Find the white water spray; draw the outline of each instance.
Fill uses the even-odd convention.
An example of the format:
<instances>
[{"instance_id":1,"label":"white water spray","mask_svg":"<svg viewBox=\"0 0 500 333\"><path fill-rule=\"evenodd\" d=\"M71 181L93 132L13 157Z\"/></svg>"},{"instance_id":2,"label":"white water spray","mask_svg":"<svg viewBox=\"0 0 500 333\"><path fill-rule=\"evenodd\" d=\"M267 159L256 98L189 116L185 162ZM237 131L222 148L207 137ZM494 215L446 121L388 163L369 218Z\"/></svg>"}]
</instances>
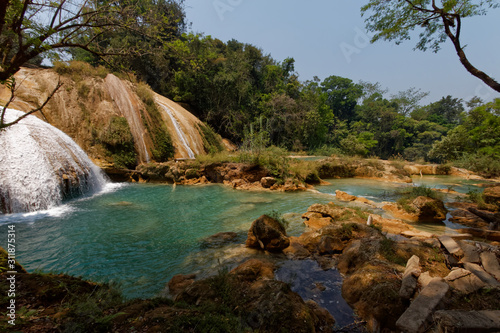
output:
<instances>
[{"instance_id":1,"label":"white water spray","mask_svg":"<svg viewBox=\"0 0 500 333\"><path fill-rule=\"evenodd\" d=\"M160 103L161 107L165 110L171 119L174 126L177 134L182 144L185 148L187 152L190 159L195 159L195 155L189 144L188 140L185 135L179 123L175 117L170 107L166 105Z\"/></svg>"},{"instance_id":2,"label":"white water spray","mask_svg":"<svg viewBox=\"0 0 500 333\"><path fill-rule=\"evenodd\" d=\"M29 212L47 209L61 204L63 200L89 193L94 193L101 190L106 183L105 177L101 170L93 164L85 153L71 138L61 131L47 123L33 116L28 116L17 124L0 131L0 213L8 213ZM8 109L5 115L6 122L12 121L24 114L20 111Z\"/></svg>"}]
</instances>

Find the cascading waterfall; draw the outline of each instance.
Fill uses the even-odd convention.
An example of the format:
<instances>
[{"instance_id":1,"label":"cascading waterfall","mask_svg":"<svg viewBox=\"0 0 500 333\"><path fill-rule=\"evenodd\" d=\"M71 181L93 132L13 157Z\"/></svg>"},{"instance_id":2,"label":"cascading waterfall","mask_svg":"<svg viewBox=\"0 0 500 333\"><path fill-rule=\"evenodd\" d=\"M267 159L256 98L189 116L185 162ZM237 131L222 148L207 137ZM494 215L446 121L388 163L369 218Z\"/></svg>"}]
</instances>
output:
<instances>
[{"instance_id":1,"label":"cascading waterfall","mask_svg":"<svg viewBox=\"0 0 500 333\"><path fill-rule=\"evenodd\" d=\"M105 177L101 170L93 164L84 151L68 136L58 129L34 116L28 116L17 124L0 131L0 213L8 213L29 212L47 209L61 204L63 200L100 191L106 183ZM25 113L11 109L7 109L4 117L7 122L13 121ZM4 109L0 107L0 111Z\"/></svg>"},{"instance_id":2,"label":"cascading waterfall","mask_svg":"<svg viewBox=\"0 0 500 333\"><path fill-rule=\"evenodd\" d=\"M161 107L165 110L171 119L174 126L177 134L182 144L185 148L187 152L190 159L194 159L195 155L189 144L188 140L185 135L185 134L180 126L179 122L178 122L169 106L160 103Z\"/></svg>"}]
</instances>

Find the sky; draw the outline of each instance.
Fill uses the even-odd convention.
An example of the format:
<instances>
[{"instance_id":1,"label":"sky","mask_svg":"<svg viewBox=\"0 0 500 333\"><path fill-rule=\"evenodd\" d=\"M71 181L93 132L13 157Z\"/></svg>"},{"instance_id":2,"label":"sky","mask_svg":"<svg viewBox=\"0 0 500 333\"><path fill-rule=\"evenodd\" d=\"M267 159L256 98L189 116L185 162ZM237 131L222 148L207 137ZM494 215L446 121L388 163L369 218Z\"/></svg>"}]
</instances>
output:
<instances>
[{"instance_id":1,"label":"sky","mask_svg":"<svg viewBox=\"0 0 500 333\"><path fill-rule=\"evenodd\" d=\"M379 82L383 88L389 88L387 96L414 87L430 93L423 103L434 102L447 95L467 101L476 95L485 101L500 98L499 94L468 73L461 64L450 41L446 41L439 52L413 50L418 39L413 39L396 46L393 42L379 41L371 45L360 9L368 1L344 0L314 0L309 2L294 0L185 0L187 20L192 23L190 30L217 38L225 42L232 39L257 46L278 61L291 57L295 59L295 69L301 81L310 80L317 75L321 80L332 75L345 77L357 82L361 80L373 83ZM494 9L486 15L464 19L462 25L462 45L467 45L465 51L471 63L494 78L500 81L500 36L497 32L500 15L500 9Z\"/></svg>"}]
</instances>

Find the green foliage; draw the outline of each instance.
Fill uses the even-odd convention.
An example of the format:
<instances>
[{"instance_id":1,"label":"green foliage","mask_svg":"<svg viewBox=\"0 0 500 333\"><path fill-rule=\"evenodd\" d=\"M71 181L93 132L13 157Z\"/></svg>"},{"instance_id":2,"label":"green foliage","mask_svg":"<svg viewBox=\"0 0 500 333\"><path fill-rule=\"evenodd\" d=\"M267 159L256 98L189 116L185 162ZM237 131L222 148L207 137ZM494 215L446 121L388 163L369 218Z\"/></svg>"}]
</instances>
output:
<instances>
[{"instance_id":1,"label":"green foliage","mask_svg":"<svg viewBox=\"0 0 500 333\"><path fill-rule=\"evenodd\" d=\"M468 115L464 118L463 123L450 131L448 135L438 142L435 142L428 156L437 161L452 161L455 165L472 170L488 177L494 177L500 175L500 133L500 98L494 101L477 107L470 111Z\"/></svg>"},{"instance_id":2,"label":"green foliage","mask_svg":"<svg viewBox=\"0 0 500 333\"><path fill-rule=\"evenodd\" d=\"M197 124L198 130L202 137L205 148L209 154L212 154L224 151L225 147L220 136L213 129L210 125L206 124Z\"/></svg>"},{"instance_id":3,"label":"green foliage","mask_svg":"<svg viewBox=\"0 0 500 333\"><path fill-rule=\"evenodd\" d=\"M97 141L102 144L111 154L113 158L115 167L124 168L134 169L137 163L134 142L127 120L123 117L119 117L113 116L110 121L97 135Z\"/></svg>"},{"instance_id":4,"label":"green foliage","mask_svg":"<svg viewBox=\"0 0 500 333\"><path fill-rule=\"evenodd\" d=\"M143 117L144 124L150 133L153 141L154 147L152 151L153 158L158 162L163 162L173 157L175 150L170 135L155 101L154 94L146 83L140 83L136 85L136 92L146 107L147 117Z\"/></svg>"},{"instance_id":5,"label":"green foliage","mask_svg":"<svg viewBox=\"0 0 500 333\"><path fill-rule=\"evenodd\" d=\"M415 213L415 208L409 204L413 201L413 200L420 196L428 197L437 200L443 200L443 194L425 186L424 184L420 186L415 186L407 187L397 192L400 197L397 201L398 205L406 211L410 213Z\"/></svg>"},{"instance_id":6,"label":"green foliage","mask_svg":"<svg viewBox=\"0 0 500 333\"><path fill-rule=\"evenodd\" d=\"M54 71L60 75L69 77L77 83L83 79L89 77L99 77L103 79L111 72L103 66L99 66L95 67L88 63L81 61L71 61L67 62L59 61L55 61L53 67Z\"/></svg>"},{"instance_id":7,"label":"green foliage","mask_svg":"<svg viewBox=\"0 0 500 333\"><path fill-rule=\"evenodd\" d=\"M270 214L268 214L268 216L274 219L279 222L279 223L285 230L288 229L289 225L289 221L283 218L283 216L280 212L276 210L272 210Z\"/></svg>"}]
</instances>

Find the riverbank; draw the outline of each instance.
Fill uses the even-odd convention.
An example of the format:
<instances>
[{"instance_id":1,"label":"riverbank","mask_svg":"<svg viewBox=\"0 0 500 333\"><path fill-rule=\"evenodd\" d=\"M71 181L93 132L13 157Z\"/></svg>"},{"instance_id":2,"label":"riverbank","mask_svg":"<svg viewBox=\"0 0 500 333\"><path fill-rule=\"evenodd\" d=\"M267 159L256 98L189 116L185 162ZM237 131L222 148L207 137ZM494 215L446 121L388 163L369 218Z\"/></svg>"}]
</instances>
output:
<instances>
[{"instance_id":1,"label":"riverbank","mask_svg":"<svg viewBox=\"0 0 500 333\"><path fill-rule=\"evenodd\" d=\"M470 171L445 165L429 164L424 165L400 161L390 161L375 159L359 159L351 157L329 157L318 160L308 160L291 158L285 155L280 149L275 152L266 152L260 155L248 155L241 153L222 153L217 155L200 157L195 160L179 160L161 163L152 163L139 165L135 170L121 170L103 167L105 171L112 179L120 181L166 183L184 185L192 185L214 183L220 183L237 189L250 190L303 191L311 188L311 185L319 185L323 183L323 179L344 178L353 178L370 179L387 182L402 183L412 183L411 175L453 175L469 179L482 180L483 178Z\"/></svg>"}]
</instances>

